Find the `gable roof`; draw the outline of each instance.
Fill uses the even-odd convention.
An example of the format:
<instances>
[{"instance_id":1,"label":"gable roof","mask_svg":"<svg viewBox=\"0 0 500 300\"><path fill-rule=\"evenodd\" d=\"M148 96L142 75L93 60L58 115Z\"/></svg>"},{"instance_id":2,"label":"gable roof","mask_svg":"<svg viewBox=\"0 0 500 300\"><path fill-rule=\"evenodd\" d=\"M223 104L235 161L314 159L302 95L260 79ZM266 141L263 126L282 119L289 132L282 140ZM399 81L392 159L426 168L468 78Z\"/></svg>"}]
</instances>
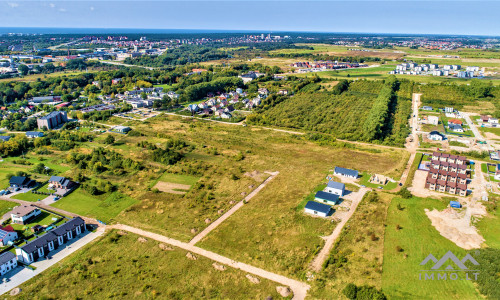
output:
<instances>
[{"instance_id":1,"label":"gable roof","mask_svg":"<svg viewBox=\"0 0 500 300\"><path fill-rule=\"evenodd\" d=\"M345 168L339 167L335 167L334 172L337 173L350 176L358 177L358 171Z\"/></svg>"},{"instance_id":2,"label":"gable roof","mask_svg":"<svg viewBox=\"0 0 500 300\"><path fill-rule=\"evenodd\" d=\"M31 180L27 177L23 176L12 176L10 180L9 179L9 184L11 185L15 185L19 186L24 184Z\"/></svg>"},{"instance_id":3,"label":"gable roof","mask_svg":"<svg viewBox=\"0 0 500 300\"><path fill-rule=\"evenodd\" d=\"M13 252L7 251L1 254L0 255L0 265L2 265L10 261L16 257L16 256Z\"/></svg>"},{"instance_id":4,"label":"gable roof","mask_svg":"<svg viewBox=\"0 0 500 300\"><path fill-rule=\"evenodd\" d=\"M331 211L331 207L329 205L323 204L317 202L311 201L310 201L306 204L305 209L308 209L320 212L327 214Z\"/></svg>"},{"instance_id":5,"label":"gable roof","mask_svg":"<svg viewBox=\"0 0 500 300\"><path fill-rule=\"evenodd\" d=\"M0 229L0 240L2 240L11 233L11 232Z\"/></svg>"},{"instance_id":6,"label":"gable roof","mask_svg":"<svg viewBox=\"0 0 500 300\"><path fill-rule=\"evenodd\" d=\"M21 248L24 252L28 253L32 253L36 251L40 248L42 248L46 245L51 241L53 241L57 240L57 236L53 233L50 231L45 234L30 242L29 242Z\"/></svg>"},{"instance_id":7,"label":"gable roof","mask_svg":"<svg viewBox=\"0 0 500 300\"><path fill-rule=\"evenodd\" d=\"M64 177L58 176L51 176L51 179L50 177L49 182L58 182L61 186L66 187L70 185L71 181L68 179Z\"/></svg>"},{"instance_id":8,"label":"gable roof","mask_svg":"<svg viewBox=\"0 0 500 300\"><path fill-rule=\"evenodd\" d=\"M85 223L83 219L79 217L76 217L52 230L51 233L52 231L55 235L59 236L63 235L69 231L73 230L75 228L80 226Z\"/></svg>"},{"instance_id":9,"label":"gable roof","mask_svg":"<svg viewBox=\"0 0 500 300\"><path fill-rule=\"evenodd\" d=\"M344 190L345 188L345 184L333 181L329 181L327 184L327 187L337 189Z\"/></svg>"},{"instance_id":10,"label":"gable roof","mask_svg":"<svg viewBox=\"0 0 500 300\"><path fill-rule=\"evenodd\" d=\"M11 137L12 136L0 136L0 140L5 141L9 141Z\"/></svg>"},{"instance_id":11,"label":"gable roof","mask_svg":"<svg viewBox=\"0 0 500 300\"><path fill-rule=\"evenodd\" d=\"M326 200L330 201L337 202L339 198L339 196L335 194L329 193L323 191L319 191L315 194L315 198L320 198L318 199Z\"/></svg>"}]
</instances>

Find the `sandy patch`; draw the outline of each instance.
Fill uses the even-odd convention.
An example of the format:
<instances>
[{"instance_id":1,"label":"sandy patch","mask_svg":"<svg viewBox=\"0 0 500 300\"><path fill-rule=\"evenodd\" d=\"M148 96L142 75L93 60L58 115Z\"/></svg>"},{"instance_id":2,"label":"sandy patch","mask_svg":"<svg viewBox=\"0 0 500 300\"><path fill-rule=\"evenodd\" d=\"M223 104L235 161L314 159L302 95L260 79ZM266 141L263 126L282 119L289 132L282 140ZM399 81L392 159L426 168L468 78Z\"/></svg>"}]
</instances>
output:
<instances>
[{"instance_id":1,"label":"sandy patch","mask_svg":"<svg viewBox=\"0 0 500 300\"><path fill-rule=\"evenodd\" d=\"M189 185L173 183L168 182L158 181L156 185L152 188L156 188L160 191L173 194L184 194L187 192L179 191L176 190L188 190L191 186Z\"/></svg>"},{"instance_id":2,"label":"sandy patch","mask_svg":"<svg viewBox=\"0 0 500 300\"><path fill-rule=\"evenodd\" d=\"M407 189L412 192L412 194L418 197L431 197L431 196L440 198L440 197L444 195L436 192L430 191L431 190L425 188L425 184L428 173L427 171L421 170L417 170L415 173L412 183L412 186Z\"/></svg>"},{"instance_id":3,"label":"sandy patch","mask_svg":"<svg viewBox=\"0 0 500 300\"><path fill-rule=\"evenodd\" d=\"M489 132L482 132L483 136L484 134L486 138L489 139L499 139L500 137L500 136L497 135L493 133Z\"/></svg>"},{"instance_id":4,"label":"sandy patch","mask_svg":"<svg viewBox=\"0 0 500 300\"><path fill-rule=\"evenodd\" d=\"M243 175L251 178L258 182L260 182L262 181L269 176L269 175L262 173L258 171L254 171L250 172L247 172Z\"/></svg>"},{"instance_id":5,"label":"sandy patch","mask_svg":"<svg viewBox=\"0 0 500 300\"><path fill-rule=\"evenodd\" d=\"M427 208L425 211L432 224L440 234L462 248L468 250L481 247L485 240L478 232L476 228L471 223L470 211L467 210L459 212L452 208L447 208L441 212L434 209L430 212Z\"/></svg>"}]
</instances>

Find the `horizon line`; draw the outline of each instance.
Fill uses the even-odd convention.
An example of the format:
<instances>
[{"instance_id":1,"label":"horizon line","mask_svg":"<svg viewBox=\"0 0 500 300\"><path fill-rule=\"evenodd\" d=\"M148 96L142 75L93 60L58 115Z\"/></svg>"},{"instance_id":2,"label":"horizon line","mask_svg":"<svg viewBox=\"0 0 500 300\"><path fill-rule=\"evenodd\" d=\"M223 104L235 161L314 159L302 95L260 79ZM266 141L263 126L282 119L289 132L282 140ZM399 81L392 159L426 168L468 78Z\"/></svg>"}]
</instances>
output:
<instances>
[{"instance_id":1,"label":"horizon line","mask_svg":"<svg viewBox=\"0 0 500 300\"><path fill-rule=\"evenodd\" d=\"M125 32L128 30L141 31L139 30L150 31L160 31L164 30L179 31L199 31L199 33L279 33L308 33L331 34L361 34L384 35L398 35L402 36L406 35L411 36L448 36L471 37L491 37L500 38L500 35L474 34L439 33L413 33L379 32L346 32L324 31L311 31L289 30L271 30L267 29L263 30L255 29L222 29L178 28L142 28L120 27L115 28L99 27L8 27L0 26L0 29L29 29L33 30L40 29L56 29L79 30L89 30L116 31L109 34L117 34L124 33L122 34L138 33L136 32ZM52 33L55 34L73 34L71 33ZM7 33L23 33L21 32L4 32ZM116 32L120 30L124 30L124 32ZM75 34L85 34L83 33L72 33ZM42 33L46 35L51 33ZM189 35L194 33L185 33ZM93 32L85 32L89 34Z\"/></svg>"}]
</instances>

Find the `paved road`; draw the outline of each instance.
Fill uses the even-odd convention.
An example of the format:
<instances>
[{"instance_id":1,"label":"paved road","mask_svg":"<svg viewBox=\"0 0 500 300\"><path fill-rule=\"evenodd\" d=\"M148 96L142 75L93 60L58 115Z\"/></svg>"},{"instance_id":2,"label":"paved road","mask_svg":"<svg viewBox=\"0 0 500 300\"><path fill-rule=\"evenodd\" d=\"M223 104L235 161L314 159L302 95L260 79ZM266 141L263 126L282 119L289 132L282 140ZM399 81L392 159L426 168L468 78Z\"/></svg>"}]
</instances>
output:
<instances>
[{"instance_id":1,"label":"paved road","mask_svg":"<svg viewBox=\"0 0 500 300\"><path fill-rule=\"evenodd\" d=\"M275 172L265 172L271 175L255 189L241 201L235 205L229 210L219 218L213 222L201 232L192 239L189 243L189 245L194 245L200 241L208 234L233 214L245 204L245 202L248 202L273 179L280 173L277 171Z\"/></svg>"},{"instance_id":2,"label":"paved road","mask_svg":"<svg viewBox=\"0 0 500 300\"><path fill-rule=\"evenodd\" d=\"M469 113L461 112L459 113L462 115L463 115L469 127L472 131L474 135L477 139L484 140L486 140L485 139L477 128L476 126L471 119Z\"/></svg>"},{"instance_id":3,"label":"paved road","mask_svg":"<svg viewBox=\"0 0 500 300\"><path fill-rule=\"evenodd\" d=\"M143 66L135 65L133 65L122 63L111 61L107 61L99 60L98 62L105 64L118 65L118 66L133 67L142 68L150 70L153 70L157 68Z\"/></svg>"},{"instance_id":4,"label":"paved road","mask_svg":"<svg viewBox=\"0 0 500 300\"><path fill-rule=\"evenodd\" d=\"M240 262L231 259L207 250L164 236L122 224L107 226L107 228L123 230L159 241L188 251L198 255L206 257L217 262L252 274L281 284L290 287L294 294L293 299L300 300L305 298L310 287L308 284L277 274Z\"/></svg>"},{"instance_id":5,"label":"paved road","mask_svg":"<svg viewBox=\"0 0 500 300\"><path fill-rule=\"evenodd\" d=\"M44 271L89 243L104 233L104 228L100 227L96 232L87 232L78 239L74 239L62 247L51 252L51 260L44 259L30 264L37 269L33 270L22 267L18 267L2 277L9 278L10 282L2 283L0 285L0 294L3 294L20 285Z\"/></svg>"},{"instance_id":6,"label":"paved road","mask_svg":"<svg viewBox=\"0 0 500 300\"><path fill-rule=\"evenodd\" d=\"M328 257L335 242L341 233L343 228L354 213L366 192L367 192L371 189L365 188L361 188L358 192L352 193L344 198L352 201L349 211L347 213L337 225L331 235L327 236L325 239L325 245L318 254L313 260L311 264L311 268L317 272L321 271L323 265L325 261Z\"/></svg>"}]
</instances>

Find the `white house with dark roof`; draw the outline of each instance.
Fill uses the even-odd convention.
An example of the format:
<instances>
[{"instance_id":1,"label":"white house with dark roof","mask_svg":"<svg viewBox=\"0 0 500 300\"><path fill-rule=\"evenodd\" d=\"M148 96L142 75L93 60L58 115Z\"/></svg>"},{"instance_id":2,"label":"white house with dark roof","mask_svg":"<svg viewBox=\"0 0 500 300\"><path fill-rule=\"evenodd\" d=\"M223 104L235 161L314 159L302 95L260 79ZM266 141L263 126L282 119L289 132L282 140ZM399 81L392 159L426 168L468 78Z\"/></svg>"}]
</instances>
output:
<instances>
[{"instance_id":1,"label":"white house with dark roof","mask_svg":"<svg viewBox=\"0 0 500 300\"><path fill-rule=\"evenodd\" d=\"M5 253L0 254L0 275L4 275L17 267L17 262L16 255L9 251L3 252Z\"/></svg>"},{"instance_id":2,"label":"white house with dark roof","mask_svg":"<svg viewBox=\"0 0 500 300\"><path fill-rule=\"evenodd\" d=\"M18 260L24 262L22 263L30 264L40 258L46 257L50 252L56 249L60 246L75 238L84 232L85 232L85 222L81 217L76 217L65 223L30 242L21 247L16 248L16 253Z\"/></svg>"},{"instance_id":3,"label":"white house with dark roof","mask_svg":"<svg viewBox=\"0 0 500 300\"><path fill-rule=\"evenodd\" d=\"M358 178L358 171L340 167L335 167L334 172L335 175L344 176L342 177L352 178L354 179Z\"/></svg>"},{"instance_id":4,"label":"white house with dark roof","mask_svg":"<svg viewBox=\"0 0 500 300\"><path fill-rule=\"evenodd\" d=\"M0 245L5 246L6 246L11 242L15 241L18 237L18 235L16 231L14 230L9 230L5 228L1 228L3 229L0 229Z\"/></svg>"},{"instance_id":5,"label":"white house with dark roof","mask_svg":"<svg viewBox=\"0 0 500 300\"><path fill-rule=\"evenodd\" d=\"M323 217L327 217L330 213L332 209L331 206L324 204L312 201L309 201L306 205L304 209L305 212L313 215Z\"/></svg>"},{"instance_id":6,"label":"white house with dark roof","mask_svg":"<svg viewBox=\"0 0 500 300\"><path fill-rule=\"evenodd\" d=\"M14 207L12 211L11 212L11 219L13 223L20 224L25 224L36 217L41 214L41 210L38 208L32 205L22 205L20 206Z\"/></svg>"},{"instance_id":7,"label":"white house with dark roof","mask_svg":"<svg viewBox=\"0 0 500 300\"><path fill-rule=\"evenodd\" d=\"M340 196L343 196L345 192L345 184L333 181L329 181L327 184L326 189L325 187L324 192Z\"/></svg>"}]
</instances>

